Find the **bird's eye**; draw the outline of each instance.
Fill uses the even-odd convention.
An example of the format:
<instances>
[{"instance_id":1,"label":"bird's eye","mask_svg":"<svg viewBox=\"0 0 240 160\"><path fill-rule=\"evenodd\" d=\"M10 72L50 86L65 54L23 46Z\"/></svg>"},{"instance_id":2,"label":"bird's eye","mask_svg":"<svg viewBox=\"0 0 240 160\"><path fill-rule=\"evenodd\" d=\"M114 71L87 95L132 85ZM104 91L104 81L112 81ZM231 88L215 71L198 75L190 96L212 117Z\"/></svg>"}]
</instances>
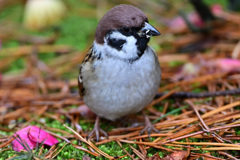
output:
<instances>
[{"instance_id":1,"label":"bird's eye","mask_svg":"<svg viewBox=\"0 0 240 160\"><path fill-rule=\"evenodd\" d=\"M125 33L129 33L131 31L130 28L126 27L122 27L124 28L122 29Z\"/></svg>"}]
</instances>

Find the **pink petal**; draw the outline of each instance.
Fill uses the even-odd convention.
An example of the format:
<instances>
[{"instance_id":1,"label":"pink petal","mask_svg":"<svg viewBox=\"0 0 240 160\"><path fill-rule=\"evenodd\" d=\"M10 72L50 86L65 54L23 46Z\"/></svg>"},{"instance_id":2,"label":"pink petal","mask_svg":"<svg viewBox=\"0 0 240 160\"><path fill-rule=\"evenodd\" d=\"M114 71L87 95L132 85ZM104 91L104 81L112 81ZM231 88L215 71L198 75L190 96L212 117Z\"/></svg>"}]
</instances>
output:
<instances>
[{"instance_id":1,"label":"pink petal","mask_svg":"<svg viewBox=\"0 0 240 160\"><path fill-rule=\"evenodd\" d=\"M58 141L58 140L42 129L39 128L35 126L29 126L27 127L26 127L21 130L20 130L14 134L14 136L16 139L12 141L12 146L14 151L18 151L18 152L22 150L27 150L23 147L24 146L17 141L19 141L25 144L25 146L30 146L26 148L28 148L32 149L36 148L37 141L40 144L43 140L44 142L42 143L51 146L59 142ZM20 139L18 137L19 135Z\"/></svg>"},{"instance_id":2,"label":"pink petal","mask_svg":"<svg viewBox=\"0 0 240 160\"><path fill-rule=\"evenodd\" d=\"M25 149L22 144L21 144L17 141L21 141L20 142L25 144L25 146L27 146L31 147L29 148L32 149L36 147L36 143L30 139L29 140L28 135L29 129L32 127L30 126L25 128L24 128L21 130L20 130L14 134L14 137L17 138L12 141L12 146L14 151L18 151L18 152L22 150L26 150ZM19 138L20 136L20 140ZM25 147L27 148L29 147Z\"/></svg>"},{"instance_id":3,"label":"pink petal","mask_svg":"<svg viewBox=\"0 0 240 160\"><path fill-rule=\"evenodd\" d=\"M211 10L215 16L217 16L223 12L222 6L218 4L215 4L211 6Z\"/></svg>"},{"instance_id":4,"label":"pink petal","mask_svg":"<svg viewBox=\"0 0 240 160\"><path fill-rule=\"evenodd\" d=\"M58 141L55 137L54 137L42 129L39 128L35 126L32 126L29 132L29 135L28 135L31 140L37 143L37 142L40 143L47 144L45 145L51 146L59 142Z\"/></svg>"},{"instance_id":5,"label":"pink petal","mask_svg":"<svg viewBox=\"0 0 240 160\"><path fill-rule=\"evenodd\" d=\"M184 20L181 16L178 16L172 19L168 22L168 26L172 29L177 30L181 30L187 28L187 25ZM187 14L187 19L193 24L199 27L203 27L204 25L204 23L201 18L198 14L198 13L195 12L191 12ZM219 16L223 11L222 6L217 4L213 4L215 5L211 6L211 10L215 16Z\"/></svg>"},{"instance_id":6,"label":"pink petal","mask_svg":"<svg viewBox=\"0 0 240 160\"><path fill-rule=\"evenodd\" d=\"M204 23L198 14L199 13L193 12L191 13L189 13L188 16L189 21L195 25L199 27L203 27Z\"/></svg>"},{"instance_id":7,"label":"pink petal","mask_svg":"<svg viewBox=\"0 0 240 160\"><path fill-rule=\"evenodd\" d=\"M174 29L179 30L186 28L187 26L185 22L182 17L178 16L176 17L171 20L170 20L168 24L170 28Z\"/></svg>"},{"instance_id":8,"label":"pink petal","mask_svg":"<svg viewBox=\"0 0 240 160\"><path fill-rule=\"evenodd\" d=\"M240 68L240 61L236 59L225 58L223 59L216 60L215 64L216 66L217 67L223 71L228 72L234 71L238 71Z\"/></svg>"},{"instance_id":9,"label":"pink petal","mask_svg":"<svg viewBox=\"0 0 240 160\"><path fill-rule=\"evenodd\" d=\"M168 22L168 26L172 29L176 30L180 30L184 29L188 27L185 21L181 16L178 16L174 18ZM204 23L200 17L196 12L192 12L187 14L187 19L193 24L199 27L201 27L205 24Z\"/></svg>"}]
</instances>

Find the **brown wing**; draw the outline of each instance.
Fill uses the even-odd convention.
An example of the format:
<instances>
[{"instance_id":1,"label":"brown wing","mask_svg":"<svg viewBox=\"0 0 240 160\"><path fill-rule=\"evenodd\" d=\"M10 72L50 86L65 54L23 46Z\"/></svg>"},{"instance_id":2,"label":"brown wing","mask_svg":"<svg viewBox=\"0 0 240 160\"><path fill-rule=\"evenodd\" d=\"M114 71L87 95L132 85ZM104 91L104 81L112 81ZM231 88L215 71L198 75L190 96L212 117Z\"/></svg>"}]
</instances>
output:
<instances>
[{"instance_id":1,"label":"brown wing","mask_svg":"<svg viewBox=\"0 0 240 160\"><path fill-rule=\"evenodd\" d=\"M86 62L89 62L87 61L91 60L92 54L92 47L91 47L85 57L82 63L79 71L78 82L79 93L82 98L85 94L85 90L82 79L82 69Z\"/></svg>"}]
</instances>

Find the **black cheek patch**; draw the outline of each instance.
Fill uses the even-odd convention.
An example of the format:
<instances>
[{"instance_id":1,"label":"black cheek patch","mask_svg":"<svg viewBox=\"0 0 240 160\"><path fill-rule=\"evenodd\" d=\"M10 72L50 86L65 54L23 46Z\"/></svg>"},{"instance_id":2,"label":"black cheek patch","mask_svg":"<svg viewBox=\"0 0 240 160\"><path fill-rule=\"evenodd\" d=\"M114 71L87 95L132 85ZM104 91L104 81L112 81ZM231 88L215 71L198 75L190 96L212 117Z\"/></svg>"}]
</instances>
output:
<instances>
[{"instance_id":1,"label":"black cheek patch","mask_svg":"<svg viewBox=\"0 0 240 160\"><path fill-rule=\"evenodd\" d=\"M118 50L119 52L122 48L124 43L126 43L126 40L120 39L111 39L109 37L107 42L108 44L109 45L114 48Z\"/></svg>"}]
</instances>

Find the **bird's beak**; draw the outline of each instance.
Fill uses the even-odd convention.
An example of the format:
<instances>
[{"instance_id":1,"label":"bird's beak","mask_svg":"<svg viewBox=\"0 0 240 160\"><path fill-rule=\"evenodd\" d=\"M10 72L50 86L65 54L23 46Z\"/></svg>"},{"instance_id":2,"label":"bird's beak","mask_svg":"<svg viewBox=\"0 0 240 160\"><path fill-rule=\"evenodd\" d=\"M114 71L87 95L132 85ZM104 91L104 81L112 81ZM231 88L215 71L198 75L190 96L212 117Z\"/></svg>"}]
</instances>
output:
<instances>
[{"instance_id":1,"label":"bird's beak","mask_svg":"<svg viewBox=\"0 0 240 160\"><path fill-rule=\"evenodd\" d=\"M140 37L144 37L145 35L146 38L150 38L152 36L157 36L162 34L155 28L151 25L148 23L146 21L144 25L138 33L138 34Z\"/></svg>"}]
</instances>

